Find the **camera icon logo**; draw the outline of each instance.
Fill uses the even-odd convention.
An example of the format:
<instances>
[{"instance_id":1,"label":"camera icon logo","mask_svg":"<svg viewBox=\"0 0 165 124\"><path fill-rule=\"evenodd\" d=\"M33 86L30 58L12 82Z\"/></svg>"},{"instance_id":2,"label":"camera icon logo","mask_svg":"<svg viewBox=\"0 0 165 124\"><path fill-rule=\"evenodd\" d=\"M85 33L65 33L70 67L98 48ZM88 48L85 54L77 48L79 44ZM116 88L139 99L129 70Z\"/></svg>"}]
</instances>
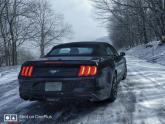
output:
<instances>
[{"instance_id":1,"label":"camera icon logo","mask_svg":"<svg viewBox=\"0 0 165 124\"><path fill-rule=\"evenodd\" d=\"M4 122L17 122L18 120L17 115L15 114L5 114L4 117Z\"/></svg>"}]
</instances>

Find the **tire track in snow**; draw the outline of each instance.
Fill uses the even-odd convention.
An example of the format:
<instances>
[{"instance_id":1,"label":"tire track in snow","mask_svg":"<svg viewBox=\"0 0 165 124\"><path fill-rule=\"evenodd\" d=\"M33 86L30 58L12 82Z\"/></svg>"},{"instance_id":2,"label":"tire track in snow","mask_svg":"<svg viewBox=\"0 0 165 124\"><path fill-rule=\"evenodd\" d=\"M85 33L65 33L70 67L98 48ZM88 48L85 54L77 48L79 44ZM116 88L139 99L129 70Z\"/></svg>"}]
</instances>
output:
<instances>
[{"instance_id":1,"label":"tire track in snow","mask_svg":"<svg viewBox=\"0 0 165 124\"><path fill-rule=\"evenodd\" d=\"M156 69L162 68L161 69L161 70L165 70L165 67L157 65L158 68L154 68L155 70L153 70L152 68L155 64L153 64L147 63L143 61L141 62L139 62L138 58L136 63L144 63L139 65L145 65L145 68L139 66L139 68L135 68L137 67L133 64L134 63L130 64L130 72L132 72L134 73L134 77L133 75L132 78L133 80L133 76L137 81L138 79L140 84L141 82L141 85L145 84L146 81L148 84L152 84L152 87L149 89L148 90L146 86L146 89L139 89L140 93L133 91L138 98L136 105L137 112L135 113L134 112L135 119L141 118L142 121L140 123L150 124L153 120L155 123L156 124L164 124L161 119L159 115L159 111L160 105L159 107L159 102L155 101L155 100L159 99L162 101L164 97L161 98L161 93L165 94L164 85L164 83L163 82L159 83L159 80L155 77L154 73L157 72ZM151 106L152 104L153 100L155 103L155 105ZM150 77L152 76L145 76L149 74L154 76ZM162 73L156 75L160 75L161 78L161 74L164 74ZM144 71L145 69L145 73L141 73ZM135 87L136 89L136 85L132 85ZM131 59L135 61L136 59ZM163 121L165 121L164 118ZM150 108L147 107L149 107L150 105ZM137 113L138 112L139 110L139 113ZM147 66L148 64L148 68ZM163 80L165 80L164 78ZM132 83L134 83L133 81Z\"/></svg>"},{"instance_id":2,"label":"tire track in snow","mask_svg":"<svg viewBox=\"0 0 165 124\"><path fill-rule=\"evenodd\" d=\"M2 116L5 112L10 113L14 113L20 115L34 115L32 114L42 115L47 114L52 116L54 118L47 120L49 119L42 119L32 120L26 119L22 122L26 124L36 123L45 124L53 123L60 124L151 124L152 121L148 120L148 116L151 116L151 118L156 119L155 123L159 124L163 124L164 120L161 118L165 115L165 111L162 109L164 106L155 109L159 109L161 111L152 113L154 109L148 110L148 108L141 103L145 102L149 102L147 103L150 104L150 100L157 96L150 95L151 97L144 95L151 93L149 90L152 90L152 88L158 89L162 87L159 85L155 87L157 79L156 78L154 82L142 76L147 73L148 67L147 65L143 65L143 61L140 62L135 58L132 59L128 58L128 78L120 83L118 91L119 91L117 100L113 103L104 102L100 103L93 103L85 102L64 104L58 103L51 105L43 103L37 102L25 102L19 98L18 91L13 89L14 88L18 88L16 81L8 80L7 85L0 85L0 87L2 90L6 88L8 90L4 90L3 94L0 98L1 100L6 99L6 106L0 107L0 113ZM141 66L142 65L146 67L143 69L147 71L142 73ZM147 84L148 86L152 83L149 89L147 89ZM145 90L140 88L145 85ZM152 82L148 84L144 81ZM8 86L13 85L13 87ZM161 94L156 94L161 96ZM10 74L7 76L10 77ZM141 65L137 65L140 63ZM154 67L155 69L158 67ZM2 104L1 102L0 100L0 104ZM139 81L139 85L138 82L136 82Z\"/></svg>"}]
</instances>

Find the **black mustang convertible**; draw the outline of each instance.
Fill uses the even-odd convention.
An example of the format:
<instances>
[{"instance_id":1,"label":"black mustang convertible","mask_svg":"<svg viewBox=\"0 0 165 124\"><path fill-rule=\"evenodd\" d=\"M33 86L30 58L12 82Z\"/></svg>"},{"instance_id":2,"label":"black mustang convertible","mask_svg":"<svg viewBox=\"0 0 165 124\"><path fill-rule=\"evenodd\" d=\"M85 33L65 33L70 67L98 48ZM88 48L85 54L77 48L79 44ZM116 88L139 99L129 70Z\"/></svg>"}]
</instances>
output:
<instances>
[{"instance_id":1,"label":"black mustang convertible","mask_svg":"<svg viewBox=\"0 0 165 124\"><path fill-rule=\"evenodd\" d=\"M120 81L125 79L127 75L127 68L126 64L125 53L120 53L120 56L117 52L110 44L101 42L76 42L72 43L68 43L55 46L48 54L38 60L34 61L28 61L23 64L18 78L19 80L19 89L20 97L25 100L54 101L65 99L81 99L93 101L99 101L108 100L112 102L116 99L117 95L117 88Z\"/></svg>"}]
</instances>

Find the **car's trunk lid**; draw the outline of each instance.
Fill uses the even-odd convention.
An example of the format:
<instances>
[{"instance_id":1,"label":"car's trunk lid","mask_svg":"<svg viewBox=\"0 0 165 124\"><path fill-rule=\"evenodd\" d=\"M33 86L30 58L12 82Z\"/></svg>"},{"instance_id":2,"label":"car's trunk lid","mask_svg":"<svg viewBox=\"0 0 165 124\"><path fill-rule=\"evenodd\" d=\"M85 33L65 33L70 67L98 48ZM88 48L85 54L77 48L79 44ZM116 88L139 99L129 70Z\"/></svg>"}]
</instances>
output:
<instances>
[{"instance_id":1,"label":"car's trunk lid","mask_svg":"<svg viewBox=\"0 0 165 124\"><path fill-rule=\"evenodd\" d=\"M42 58L39 60L35 61L31 61L25 64L35 65L34 66L34 68L33 77L40 78L67 78L78 77L79 71L81 65L96 65L98 60L99 60L98 57L50 57L48 58Z\"/></svg>"}]
</instances>

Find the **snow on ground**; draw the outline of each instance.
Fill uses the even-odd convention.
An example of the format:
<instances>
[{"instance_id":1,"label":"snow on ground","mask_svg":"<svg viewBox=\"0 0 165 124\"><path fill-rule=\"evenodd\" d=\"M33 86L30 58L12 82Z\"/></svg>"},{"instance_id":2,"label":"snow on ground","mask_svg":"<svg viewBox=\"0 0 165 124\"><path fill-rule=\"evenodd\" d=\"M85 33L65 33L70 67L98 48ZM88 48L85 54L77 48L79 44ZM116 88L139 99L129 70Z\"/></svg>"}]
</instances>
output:
<instances>
[{"instance_id":1,"label":"snow on ground","mask_svg":"<svg viewBox=\"0 0 165 124\"><path fill-rule=\"evenodd\" d=\"M127 51L127 54L135 56L140 58L143 59L147 60L149 62L158 63L164 65L165 65L165 45L160 46L159 43L159 41L154 41L150 43L149 43L146 45L140 45ZM147 48L145 47L148 46Z\"/></svg>"},{"instance_id":2,"label":"snow on ground","mask_svg":"<svg viewBox=\"0 0 165 124\"><path fill-rule=\"evenodd\" d=\"M131 56L127 56L128 68L128 76L126 80L122 81L119 85L118 93L119 92L117 100L113 103L103 102L99 103L81 102L75 102L63 103L63 101L54 104L50 104L39 102L34 102L24 101L19 98L17 76L20 68L10 69L0 69L0 72L3 76L0 77L0 123L3 122L3 118L4 114L17 114L20 122L26 124L39 124L37 123L44 124L54 123L67 124L165 124L165 66L157 64L149 63L143 60ZM44 118L28 119L21 117L27 115L35 115L39 116L48 115L51 117L49 118Z\"/></svg>"}]
</instances>

